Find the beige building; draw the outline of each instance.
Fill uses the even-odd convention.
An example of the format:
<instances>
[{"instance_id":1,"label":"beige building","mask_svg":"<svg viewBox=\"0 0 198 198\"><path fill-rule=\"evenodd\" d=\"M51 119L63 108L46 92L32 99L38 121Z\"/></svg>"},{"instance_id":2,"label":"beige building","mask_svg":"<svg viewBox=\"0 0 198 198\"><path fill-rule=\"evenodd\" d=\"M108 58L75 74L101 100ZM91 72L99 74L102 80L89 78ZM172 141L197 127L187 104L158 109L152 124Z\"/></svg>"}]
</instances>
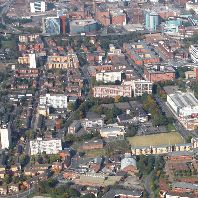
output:
<instances>
[{"instance_id":1,"label":"beige building","mask_svg":"<svg viewBox=\"0 0 198 198\"><path fill-rule=\"evenodd\" d=\"M47 64L47 68L50 69L64 69L73 68L77 68L79 67L79 63L78 58L76 54L69 54L65 56L48 56Z\"/></svg>"},{"instance_id":2,"label":"beige building","mask_svg":"<svg viewBox=\"0 0 198 198\"><path fill-rule=\"evenodd\" d=\"M100 129L100 134L102 138L106 138L113 137L123 136L124 137L125 132L124 127L119 126L115 127L117 126L113 127L115 126L111 127L105 127Z\"/></svg>"},{"instance_id":3,"label":"beige building","mask_svg":"<svg viewBox=\"0 0 198 198\"><path fill-rule=\"evenodd\" d=\"M27 55L19 57L18 59L18 63L21 64L29 65L30 63L30 59L28 55L27 53Z\"/></svg>"}]
</instances>

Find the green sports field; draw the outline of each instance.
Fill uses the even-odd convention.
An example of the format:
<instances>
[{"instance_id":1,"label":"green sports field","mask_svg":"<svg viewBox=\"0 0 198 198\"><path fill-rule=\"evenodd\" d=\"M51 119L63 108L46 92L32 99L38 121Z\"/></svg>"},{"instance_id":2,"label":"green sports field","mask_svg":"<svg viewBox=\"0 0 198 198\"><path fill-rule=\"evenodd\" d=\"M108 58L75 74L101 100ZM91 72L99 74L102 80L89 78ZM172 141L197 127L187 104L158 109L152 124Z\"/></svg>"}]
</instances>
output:
<instances>
[{"instance_id":1,"label":"green sports field","mask_svg":"<svg viewBox=\"0 0 198 198\"><path fill-rule=\"evenodd\" d=\"M128 137L127 139L131 145L132 146L136 147L147 146L156 146L168 144L176 144L185 143L185 141L181 136L179 133L175 132L172 132L168 133L164 133L156 134L141 136Z\"/></svg>"}]
</instances>

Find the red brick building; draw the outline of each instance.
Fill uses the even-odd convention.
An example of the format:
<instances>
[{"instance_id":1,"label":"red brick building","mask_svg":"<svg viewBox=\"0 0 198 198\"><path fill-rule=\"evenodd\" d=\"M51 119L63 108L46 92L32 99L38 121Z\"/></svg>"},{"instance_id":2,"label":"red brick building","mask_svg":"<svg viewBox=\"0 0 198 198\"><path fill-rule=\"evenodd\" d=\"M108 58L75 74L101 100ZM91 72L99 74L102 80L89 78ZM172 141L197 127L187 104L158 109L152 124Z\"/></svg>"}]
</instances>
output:
<instances>
[{"instance_id":1,"label":"red brick building","mask_svg":"<svg viewBox=\"0 0 198 198\"><path fill-rule=\"evenodd\" d=\"M144 75L147 80L153 82L166 81L170 80L174 80L175 78L175 69L174 71L173 67L169 66L153 65L146 65L144 71Z\"/></svg>"},{"instance_id":2,"label":"red brick building","mask_svg":"<svg viewBox=\"0 0 198 198\"><path fill-rule=\"evenodd\" d=\"M36 78L39 74L39 70L35 68L31 68L31 69L26 68L24 69L16 69L15 72L15 76L21 78Z\"/></svg>"}]
</instances>

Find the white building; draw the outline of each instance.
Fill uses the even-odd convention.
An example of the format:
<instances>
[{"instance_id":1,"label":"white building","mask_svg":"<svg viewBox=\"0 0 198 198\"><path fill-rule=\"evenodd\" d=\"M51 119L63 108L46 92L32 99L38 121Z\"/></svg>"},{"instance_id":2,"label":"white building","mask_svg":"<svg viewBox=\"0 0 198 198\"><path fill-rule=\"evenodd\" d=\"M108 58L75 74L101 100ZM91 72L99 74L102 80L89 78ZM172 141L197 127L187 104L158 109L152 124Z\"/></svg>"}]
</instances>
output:
<instances>
[{"instance_id":1,"label":"white building","mask_svg":"<svg viewBox=\"0 0 198 198\"><path fill-rule=\"evenodd\" d=\"M197 15L198 13L198 3L194 3L193 1L188 1L186 4L186 9L187 11L194 10Z\"/></svg>"},{"instance_id":2,"label":"white building","mask_svg":"<svg viewBox=\"0 0 198 198\"><path fill-rule=\"evenodd\" d=\"M121 83L122 77L122 72L98 72L100 73L96 73L96 81L100 81L105 83L112 82L116 82L114 81L119 80Z\"/></svg>"},{"instance_id":3,"label":"white building","mask_svg":"<svg viewBox=\"0 0 198 198\"><path fill-rule=\"evenodd\" d=\"M132 90L131 86L119 85L102 85L100 86L96 86L93 88L94 96L95 97L102 97L100 98L106 97L110 97L114 98L118 96L129 97L133 96L132 95Z\"/></svg>"},{"instance_id":4,"label":"white building","mask_svg":"<svg viewBox=\"0 0 198 198\"><path fill-rule=\"evenodd\" d=\"M44 152L47 154L57 154L61 149L62 151L62 144L61 139L54 139L48 140L44 140L41 138L37 138L36 140L30 141L30 154L33 155L42 154Z\"/></svg>"},{"instance_id":5,"label":"white building","mask_svg":"<svg viewBox=\"0 0 198 198\"><path fill-rule=\"evenodd\" d=\"M9 149L11 142L11 130L9 126L2 126L2 128L0 128L1 145L1 149Z\"/></svg>"},{"instance_id":6,"label":"white building","mask_svg":"<svg viewBox=\"0 0 198 198\"><path fill-rule=\"evenodd\" d=\"M171 94L167 95L167 103L168 105L180 119L185 118L198 118L198 101L192 93L190 93L176 92L175 94Z\"/></svg>"},{"instance_id":7,"label":"white building","mask_svg":"<svg viewBox=\"0 0 198 198\"><path fill-rule=\"evenodd\" d=\"M190 54L191 58L194 63L198 63L198 46L196 45L191 45L189 49Z\"/></svg>"},{"instance_id":8,"label":"white building","mask_svg":"<svg viewBox=\"0 0 198 198\"><path fill-rule=\"evenodd\" d=\"M101 118L86 119L88 118L84 119L82 122L82 126L83 125L85 129L92 128L103 127L104 125L104 120Z\"/></svg>"},{"instance_id":9,"label":"white building","mask_svg":"<svg viewBox=\"0 0 198 198\"><path fill-rule=\"evenodd\" d=\"M32 13L41 12L45 12L46 10L46 6L45 1L34 1L36 2L31 2L30 5L30 12Z\"/></svg>"},{"instance_id":10,"label":"white building","mask_svg":"<svg viewBox=\"0 0 198 198\"><path fill-rule=\"evenodd\" d=\"M124 126L120 126L116 125L118 126L110 126L104 127L100 129L100 134L102 138L117 137L121 136L124 137L125 131Z\"/></svg>"},{"instance_id":11,"label":"white building","mask_svg":"<svg viewBox=\"0 0 198 198\"><path fill-rule=\"evenodd\" d=\"M62 94L45 94L47 95L40 96L40 103L39 101L40 106L50 106L54 108L67 108L67 101L68 99L66 95Z\"/></svg>"},{"instance_id":12,"label":"white building","mask_svg":"<svg viewBox=\"0 0 198 198\"><path fill-rule=\"evenodd\" d=\"M141 96L144 94L142 93L152 94L152 89L153 83L149 81L143 80L139 80L141 79L137 80L127 81L123 82L123 85L127 85L132 87L133 95L133 96L137 97L135 96Z\"/></svg>"},{"instance_id":13,"label":"white building","mask_svg":"<svg viewBox=\"0 0 198 198\"><path fill-rule=\"evenodd\" d=\"M34 53L30 53L32 54L29 54L29 58L30 66L28 67L32 68L36 68L36 55Z\"/></svg>"}]
</instances>

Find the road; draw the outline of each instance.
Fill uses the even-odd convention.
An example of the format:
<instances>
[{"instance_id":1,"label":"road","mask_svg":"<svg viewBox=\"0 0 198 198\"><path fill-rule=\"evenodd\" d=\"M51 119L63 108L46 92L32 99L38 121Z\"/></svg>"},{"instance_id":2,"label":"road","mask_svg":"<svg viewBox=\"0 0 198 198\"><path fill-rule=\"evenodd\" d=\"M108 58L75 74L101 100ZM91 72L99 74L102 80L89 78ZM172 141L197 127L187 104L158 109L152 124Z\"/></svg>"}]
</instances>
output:
<instances>
[{"instance_id":1,"label":"road","mask_svg":"<svg viewBox=\"0 0 198 198\"><path fill-rule=\"evenodd\" d=\"M2 198L25 198L32 193L35 192L35 188L33 186L32 188L26 191L24 191L18 194L6 196L2 196Z\"/></svg>"},{"instance_id":2,"label":"road","mask_svg":"<svg viewBox=\"0 0 198 198\"><path fill-rule=\"evenodd\" d=\"M164 101L163 101L156 95L154 95L154 97L157 103L160 107L162 111L163 112L164 112L167 117L174 117L175 119L174 126L175 124L176 131L178 131L182 137L186 140L189 138L189 135L195 136L195 134L193 133L191 133L185 129L182 125L177 119L170 109L169 108Z\"/></svg>"},{"instance_id":3,"label":"road","mask_svg":"<svg viewBox=\"0 0 198 198\"><path fill-rule=\"evenodd\" d=\"M9 10L11 5L14 1L15 0L8 0L8 1L4 3L4 8L3 6L2 10L0 14L0 17L2 21L2 24L5 25L4 16L8 11Z\"/></svg>"},{"instance_id":4,"label":"road","mask_svg":"<svg viewBox=\"0 0 198 198\"><path fill-rule=\"evenodd\" d=\"M151 196L151 192L152 192L150 184L151 177L153 172L150 173L150 174L146 176L147 177L143 179L144 185L144 187L150 198Z\"/></svg>"}]
</instances>

